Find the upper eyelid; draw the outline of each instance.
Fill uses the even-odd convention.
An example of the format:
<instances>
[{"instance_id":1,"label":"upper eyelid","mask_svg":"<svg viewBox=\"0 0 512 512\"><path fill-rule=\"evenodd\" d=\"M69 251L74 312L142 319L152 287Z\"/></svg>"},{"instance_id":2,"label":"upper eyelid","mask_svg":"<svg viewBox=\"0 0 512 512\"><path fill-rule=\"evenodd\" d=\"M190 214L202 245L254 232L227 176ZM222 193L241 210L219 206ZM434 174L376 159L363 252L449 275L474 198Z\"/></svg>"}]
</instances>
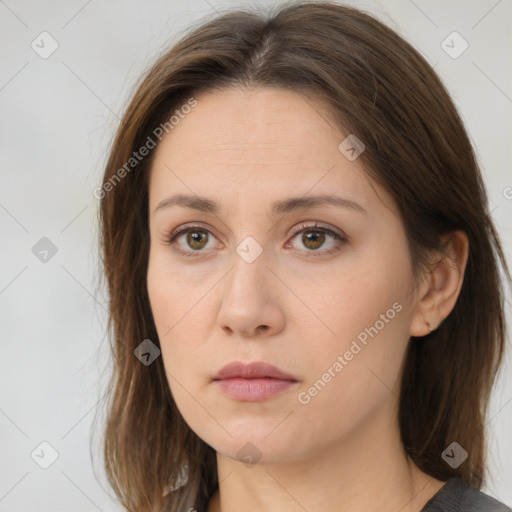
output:
<instances>
[{"instance_id":1,"label":"upper eyelid","mask_svg":"<svg viewBox=\"0 0 512 512\"><path fill-rule=\"evenodd\" d=\"M191 224L186 224L182 225L175 229L171 231L170 235L169 233L169 238L174 237L172 236L177 235L192 229L197 228L210 232L211 232L211 229L203 226L199 223L189 223Z\"/></svg>"},{"instance_id":2,"label":"upper eyelid","mask_svg":"<svg viewBox=\"0 0 512 512\"><path fill-rule=\"evenodd\" d=\"M321 231L323 230L333 232L338 237L344 238L345 236L343 232L339 233L337 232L336 228L331 227L327 225L323 225L315 221L315 223L311 225L305 225L307 221L302 221L299 225L291 230L291 236L294 236L302 231L319 229L317 230Z\"/></svg>"}]
</instances>

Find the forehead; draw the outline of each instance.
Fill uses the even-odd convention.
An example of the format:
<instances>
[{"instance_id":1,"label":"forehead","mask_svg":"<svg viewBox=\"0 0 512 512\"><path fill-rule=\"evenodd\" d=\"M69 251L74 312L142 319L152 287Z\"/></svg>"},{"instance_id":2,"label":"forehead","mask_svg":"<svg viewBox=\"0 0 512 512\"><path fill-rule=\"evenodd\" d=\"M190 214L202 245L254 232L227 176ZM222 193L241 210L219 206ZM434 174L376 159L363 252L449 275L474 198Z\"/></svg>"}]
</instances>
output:
<instances>
[{"instance_id":1,"label":"forehead","mask_svg":"<svg viewBox=\"0 0 512 512\"><path fill-rule=\"evenodd\" d=\"M321 132L325 136L326 129L339 136L339 131L334 122L329 117L329 108L325 100L317 96L312 97L301 92L277 88L254 88L231 87L204 92L197 96L197 106L185 117L189 120L187 128L194 130L207 121L211 124L205 144L219 145L220 140L229 137L233 143L256 142L265 143L271 146L278 146L292 142L297 138ZM281 131L281 138L277 141L272 136L276 130ZM177 129L173 132L183 131ZM286 131L281 130L286 126Z\"/></svg>"},{"instance_id":2,"label":"forehead","mask_svg":"<svg viewBox=\"0 0 512 512\"><path fill-rule=\"evenodd\" d=\"M256 197L260 200L277 199L287 196L296 196L339 193L349 200L356 195L362 208L368 207L369 194L375 195L364 169L357 160L350 161L340 152L339 147L346 137L330 118L327 104L318 99L314 100L299 93L282 89L266 88L252 89L230 88L208 92L195 96L198 104L176 124L157 146L150 177L150 207L153 211L159 202L173 192L196 193L200 195L218 198L220 203L229 198Z\"/></svg>"}]
</instances>

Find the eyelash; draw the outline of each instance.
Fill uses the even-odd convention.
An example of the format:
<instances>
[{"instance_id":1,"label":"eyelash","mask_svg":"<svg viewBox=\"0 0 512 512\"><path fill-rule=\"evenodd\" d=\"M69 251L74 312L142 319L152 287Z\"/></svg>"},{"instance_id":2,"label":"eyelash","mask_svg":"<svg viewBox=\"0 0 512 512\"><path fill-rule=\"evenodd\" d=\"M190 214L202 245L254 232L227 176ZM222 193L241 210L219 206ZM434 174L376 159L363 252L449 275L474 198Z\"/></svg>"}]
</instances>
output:
<instances>
[{"instance_id":1,"label":"eyelash","mask_svg":"<svg viewBox=\"0 0 512 512\"><path fill-rule=\"evenodd\" d=\"M291 239L295 238L296 235L306 231L323 233L328 235L338 242L336 246L330 249L319 251L307 250L308 256L317 257L326 256L338 252L348 242L347 238L327 228L322 227L315 223L316 224L308 226L304 224L301 224L300 228L295 229L291 234ZM164 242L167 245L173 245L176 239L181 235L193 231L197 231L205 233L210 233L209 230L199 225L189 225L174 231L169 235L165 237ZM180 249L179 252L184 256L193 258L203 256L203 251L184 251Z\"/></svg>"}]
</instances>

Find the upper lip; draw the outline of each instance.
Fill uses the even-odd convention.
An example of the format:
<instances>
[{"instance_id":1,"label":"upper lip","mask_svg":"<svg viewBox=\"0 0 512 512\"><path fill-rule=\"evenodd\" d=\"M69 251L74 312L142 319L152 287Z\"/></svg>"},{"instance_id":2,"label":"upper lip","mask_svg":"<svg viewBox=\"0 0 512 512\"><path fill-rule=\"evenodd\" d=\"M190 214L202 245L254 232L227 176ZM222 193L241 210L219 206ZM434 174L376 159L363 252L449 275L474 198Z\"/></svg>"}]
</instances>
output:
<instances>
[{"instance_id":1,"label":"upper lip","mask_svg":"<svg viewBox=\"0 0 512 512\"><path fill-rule=\"evenodd\" d=\"M272 378L293 381L297 381L294 377L275 366L264 362L254 362L246 364L236 361L225 365L217 374L214 378L214 380L219 380L233 378L244 378L248 379L255 378Z\"/></svg>"}]
</instances>

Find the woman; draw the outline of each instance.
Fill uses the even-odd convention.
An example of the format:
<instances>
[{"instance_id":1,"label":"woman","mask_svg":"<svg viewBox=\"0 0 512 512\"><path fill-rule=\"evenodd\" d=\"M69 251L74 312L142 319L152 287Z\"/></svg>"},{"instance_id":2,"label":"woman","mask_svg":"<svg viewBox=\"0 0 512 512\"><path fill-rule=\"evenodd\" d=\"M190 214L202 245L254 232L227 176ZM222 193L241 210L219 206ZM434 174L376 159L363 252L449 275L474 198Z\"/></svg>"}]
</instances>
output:
<instances>
[{"instance_id":1,"label":"woman","mask_svg":"<svg viewBox=\"0 0 512 512\"><path fill-rule=\"evenodd\" d=\"M418 52L385 25L359 10L330 3L298 3L281 8L270 17L239 11L223 15L196 28L159 59L144 78L125 113L110 154L100 192L103 261L109 288L114 365L105 438L105 463L110 482L127 511L326 510L360 511L511 510L480 491L485 469L485 410L495 374L503 357L505 330L499 263L511 279L488 211L486 194L472 148L461 119L440 80Z\"/></svg>"}]
</instances>

